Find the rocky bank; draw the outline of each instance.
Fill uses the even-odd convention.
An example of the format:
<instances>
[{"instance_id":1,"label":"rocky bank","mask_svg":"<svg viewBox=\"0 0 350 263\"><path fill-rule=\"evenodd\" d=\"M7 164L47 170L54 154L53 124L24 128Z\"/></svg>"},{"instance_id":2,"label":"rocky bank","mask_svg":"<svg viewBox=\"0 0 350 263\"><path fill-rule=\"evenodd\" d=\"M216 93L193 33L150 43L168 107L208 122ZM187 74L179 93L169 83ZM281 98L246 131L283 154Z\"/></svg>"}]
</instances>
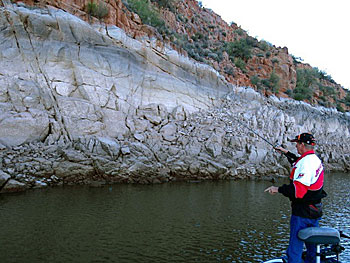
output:
<instances>
[{"instance_id":1,"label":"rocky bank","mask_svg":"<svg viewBox=\"0 0 350 263\"><path fill-rule=\"evenodd\" d=\"M2 192L16 191L34 187L68 184L90 184L97 185L108 182L137 183L159 183L178 180L225 179L252 178L273 178L287 175L289 168L285 159L272 150L271 146L249 131L248 127L275 144L283 144L292 150L294 146L286 140L296 134L307 131L313 132L318 140L317 151L323 160L328 171L350 171L350 165L350 116L332 109L311 106L303 102L262 96L249 87L237 87L229 83L214 69L182 55L166 45L159 46L157 40L140 41L130 38L118 27L99 24L91 25L70 14L55 8L28 8L21 4L8 4L0 9L0 187L7 182Z\"/></svg>"}]
</instances>

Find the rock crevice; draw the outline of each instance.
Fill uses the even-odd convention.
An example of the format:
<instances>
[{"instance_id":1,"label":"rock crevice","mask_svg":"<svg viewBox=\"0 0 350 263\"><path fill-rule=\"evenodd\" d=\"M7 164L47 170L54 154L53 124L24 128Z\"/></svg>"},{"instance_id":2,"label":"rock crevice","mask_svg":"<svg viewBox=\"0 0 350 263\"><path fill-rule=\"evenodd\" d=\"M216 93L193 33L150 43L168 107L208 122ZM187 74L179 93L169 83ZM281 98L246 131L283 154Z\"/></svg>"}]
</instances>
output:
<instances>
[{"instance_id":1,"label":"rock crevice","mask_svg":"<svg viewBox=\"0 0 350 263\"><path fill-rule=\"evenodd\" d=\"M120 29L114 26L92 26L74 16L57 9L30 9L12 4L11 8L0 7L0 184L9 178L3 191L64 184L86 184L94 182L158 183L179 180L262 178L273 178L287 175L289 170L288 164L284 158L273 150L271 146L259 137L256 133L273 144L282 144L294 151L287 139L306 131L314 133L318 141L318 152L328 170L350 171L349 126L350 116L333 110L275 97L265 98L250 88L234 86L228 83L214 69L185 57L173 50L165 48L160 50L150 42L144 43L130 38Z\"/></svg>"}]
</instances>

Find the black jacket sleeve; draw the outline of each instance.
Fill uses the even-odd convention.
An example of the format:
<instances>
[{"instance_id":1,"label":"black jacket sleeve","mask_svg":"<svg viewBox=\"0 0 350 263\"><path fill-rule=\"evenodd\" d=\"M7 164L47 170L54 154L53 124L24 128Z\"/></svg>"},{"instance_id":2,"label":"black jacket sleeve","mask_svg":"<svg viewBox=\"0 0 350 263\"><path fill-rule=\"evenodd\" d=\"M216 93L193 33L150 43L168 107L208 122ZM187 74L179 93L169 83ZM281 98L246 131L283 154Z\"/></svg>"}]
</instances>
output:
<instances>
[{"instance_id":1,"label":"black jacket sleeve","mask_svg":"<svg viewBox=\"0 0 350 263\"><path fill-rule=\"evenodd\" d=\"M282 194L287 197L292 201L295 199L295 189L294 185L292 181L290 181L290 184L284 184L278 188L278 192Z\"/></svg>"},{"instance_id":2,"label":"black jacket sleeve","mask_svg":"<svg viewBox=\"0 0 350 263\"><path fill-rule=\"evenodd\" d=\"M289 198L290 201L294 202L312 204L321 202L321 199L326 197L327 193L323 190L323 187L320 189L316 191L308 191L303 198L296 198L295 193L295 188L294 184L292 180L290 180L290 184L284 184L278 188L278 192Z\"/></svg>"},{"instance_id":3,"label":"black jacket sleeve","mask_svg":"<svg viewBox=\"0 0 350 263\"><path fill-rule=\"evenodd\" d=\"M298 156L294 154L289 151L286 153L283 154L287 157L287 158L290 164L292 165L296 162L299 157Z\"/></svg>"}]
</instances>

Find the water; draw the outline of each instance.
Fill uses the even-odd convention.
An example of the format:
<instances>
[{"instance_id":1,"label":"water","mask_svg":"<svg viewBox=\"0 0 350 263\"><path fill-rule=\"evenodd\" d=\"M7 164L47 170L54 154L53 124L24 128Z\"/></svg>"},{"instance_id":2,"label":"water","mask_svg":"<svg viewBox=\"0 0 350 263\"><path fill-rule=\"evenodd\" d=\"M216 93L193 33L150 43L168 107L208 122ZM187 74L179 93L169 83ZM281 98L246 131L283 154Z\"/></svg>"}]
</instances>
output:
<instances>
[{"instance_id":1,"label":"water","mask_svg":"<svg viewBox=\"0 0 350 263\"><path fill-rule=\"evenodd\" d=\"M258 262L281 255L287 247L290 209L289 201L281 195L270 196L262 191L272 183L252 181L224 181L219 182L185 183L171 183L160 185L116 185L99 188L79 187L67 187L36 190L20 194L0 195L0 262L180 262ZM350 232L349 202L350 174L333 174L326 177L325 188L329 195L324 201L326 213L321 224L333 227ZM347 249L342 255L343 262L350 262L350 240L344 243Z\"/></svg>"}]
</instances>

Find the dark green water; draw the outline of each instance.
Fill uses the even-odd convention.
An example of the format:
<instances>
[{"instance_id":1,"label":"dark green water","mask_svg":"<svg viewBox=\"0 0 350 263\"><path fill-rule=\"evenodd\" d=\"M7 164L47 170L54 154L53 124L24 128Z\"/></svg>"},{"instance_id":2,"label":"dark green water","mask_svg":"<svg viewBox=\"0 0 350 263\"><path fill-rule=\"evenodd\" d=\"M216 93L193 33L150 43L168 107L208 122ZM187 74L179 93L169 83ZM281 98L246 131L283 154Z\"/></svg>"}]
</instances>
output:
<instances>
[{"instance_id":1,"label":"dark green water","mask_svg":"<svg viewBox=\"0 0 350 263\"><path fill-rule=\"evenodd\" d=\"M64 187L30 191L22 194L0 195L0 262L180 262L257 262L281 255L288 245L289 201L280 195L271 196L263 192L270 182L240 181L225 181L220 182L186 183L171 183L160 185L116 185L99 188L79 187ZM326 212L321 224L344 230L350 233L350 174L333 174L326 177L325 188L329 195L325 200ZM345 245L348 249L342 255L343 262L350 262L350 240Z\"/></svg>"}]
</instances>

